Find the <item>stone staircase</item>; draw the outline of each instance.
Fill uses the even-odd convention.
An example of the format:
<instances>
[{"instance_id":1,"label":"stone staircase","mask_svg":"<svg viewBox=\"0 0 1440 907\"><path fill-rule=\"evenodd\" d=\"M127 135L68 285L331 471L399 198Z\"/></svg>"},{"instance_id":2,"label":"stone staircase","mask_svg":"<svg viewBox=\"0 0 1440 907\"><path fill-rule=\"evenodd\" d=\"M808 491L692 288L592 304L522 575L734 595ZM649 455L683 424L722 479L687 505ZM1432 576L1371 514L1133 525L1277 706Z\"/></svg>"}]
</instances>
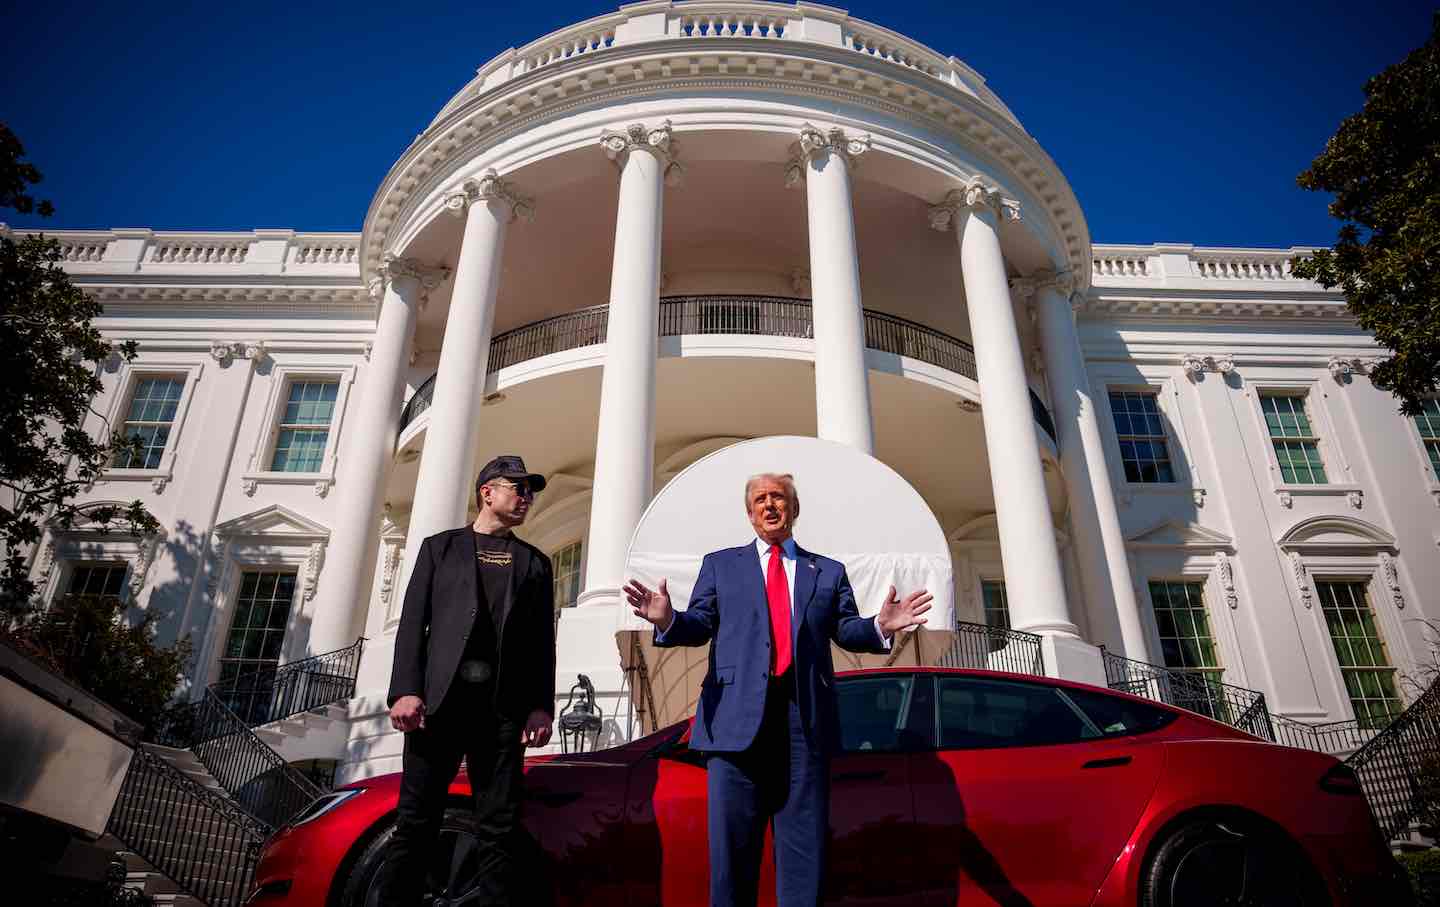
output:
<instances>
[{"instance_id":1,"label":"stone staircase","mask_svg":"<svg viewBox=\"0 0 1440 907\"><path fill-rule=\"evenodd\" d=\"M343 756L347 738L347 699L302 712L253 728L256 736L278 753L288 764L310 759L335 759Z\"/></svg>"}]
</instances>

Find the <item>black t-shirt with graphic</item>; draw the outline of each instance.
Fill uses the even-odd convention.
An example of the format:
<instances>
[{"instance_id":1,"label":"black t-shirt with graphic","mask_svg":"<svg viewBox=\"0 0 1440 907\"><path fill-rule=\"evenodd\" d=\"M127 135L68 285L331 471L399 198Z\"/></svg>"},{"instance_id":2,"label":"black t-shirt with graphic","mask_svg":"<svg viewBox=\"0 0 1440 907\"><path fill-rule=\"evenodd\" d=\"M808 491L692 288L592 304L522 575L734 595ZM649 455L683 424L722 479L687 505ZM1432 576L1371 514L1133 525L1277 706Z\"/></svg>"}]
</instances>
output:
<instances>
[{"instance_id":1,"label":"black t-shirt with graphic","mask_svg":"<svg viewBox=\"0 0 1440 907\"><path fill-rule=\"evenodd\" d=\"M502 536L474 532L476 548L477 606L476 621L465 650L464 659L477 659L495 666L503 616L509 611L512 577L517 569L523 570L528 567L529 550L511 536Z\"/></svg>"}]
</instances>

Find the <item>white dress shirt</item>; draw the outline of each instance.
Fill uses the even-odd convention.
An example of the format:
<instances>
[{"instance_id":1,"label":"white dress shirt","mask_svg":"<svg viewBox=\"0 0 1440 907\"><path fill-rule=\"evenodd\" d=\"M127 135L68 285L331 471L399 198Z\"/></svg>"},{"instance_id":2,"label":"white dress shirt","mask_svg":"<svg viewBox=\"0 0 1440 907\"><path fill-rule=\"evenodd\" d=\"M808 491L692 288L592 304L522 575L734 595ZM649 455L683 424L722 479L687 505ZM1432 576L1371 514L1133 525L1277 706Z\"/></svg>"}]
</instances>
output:
<instances>
[{"instance_id":1,"label":"white dress shirt","mask_svg":"<svg viewBox=\"0 0 1440 907\"><path fill-rule=\"evenodd\" d=\"M796 552L796 544L792 536L780 544L783 568L786 576L791 602L792 628L796 617L795 601L796 591L795 579L797 563ZM759 556L762 580L768 591L768 581L769 561L772 544L757 536L755 543ZM891 647L891 638L886 636L880 628L877 614L873 619L876 632L887 650Z\"/></svg>"}]
</instances>

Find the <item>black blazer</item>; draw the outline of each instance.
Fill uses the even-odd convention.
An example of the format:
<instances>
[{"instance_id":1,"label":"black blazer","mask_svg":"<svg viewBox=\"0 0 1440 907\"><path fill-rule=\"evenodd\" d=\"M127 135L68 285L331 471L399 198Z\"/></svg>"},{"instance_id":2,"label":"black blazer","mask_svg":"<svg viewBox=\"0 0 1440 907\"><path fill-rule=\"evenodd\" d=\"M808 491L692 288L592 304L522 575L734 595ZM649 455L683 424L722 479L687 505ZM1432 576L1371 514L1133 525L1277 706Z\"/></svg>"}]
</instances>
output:
<instances>
[{"instance_id":1,"label":"black blazer","mask_svg":"<svg viewBox=\"0 0 1440 907\"><path fill-rule=\"evenodd\" d=\"M393 668L387 703L391 705L402 695L418 695L424 700L428 713L438 712L453 681L475 621L478 605L476 565L477 552L473 530L469 526L428 536L419 548L406 592L395 642ZM522 721L534 709L554 715L555 655L552 565L547 555L517 538L530 557L516 557L508 612L496 615L498 645L496 707L502 714Z\"/></svg>"}]
</instances>

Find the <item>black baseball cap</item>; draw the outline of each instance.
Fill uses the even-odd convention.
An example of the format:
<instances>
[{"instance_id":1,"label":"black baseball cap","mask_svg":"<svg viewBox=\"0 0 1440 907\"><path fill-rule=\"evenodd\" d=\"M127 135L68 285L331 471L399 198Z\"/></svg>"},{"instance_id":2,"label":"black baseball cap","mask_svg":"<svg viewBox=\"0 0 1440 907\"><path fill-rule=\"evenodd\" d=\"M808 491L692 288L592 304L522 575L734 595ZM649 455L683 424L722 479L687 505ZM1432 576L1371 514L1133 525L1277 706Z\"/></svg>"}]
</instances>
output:
<instances>
[{"instance_id":1,"label":"black baseball cap","mask_svg":"<svg viewBox=\"0 0 1440 907\"><path fill-rule=\"evenodd\" d=\"M505 478L515 480L525 480L534 491L539 492L545 488L546 481L543 475L528 472L521 457L513 455L502 455L491 460L482 468L477 478L475 486L477 490L484 484L495 478Z\"/></svg>"}]
</instances>

